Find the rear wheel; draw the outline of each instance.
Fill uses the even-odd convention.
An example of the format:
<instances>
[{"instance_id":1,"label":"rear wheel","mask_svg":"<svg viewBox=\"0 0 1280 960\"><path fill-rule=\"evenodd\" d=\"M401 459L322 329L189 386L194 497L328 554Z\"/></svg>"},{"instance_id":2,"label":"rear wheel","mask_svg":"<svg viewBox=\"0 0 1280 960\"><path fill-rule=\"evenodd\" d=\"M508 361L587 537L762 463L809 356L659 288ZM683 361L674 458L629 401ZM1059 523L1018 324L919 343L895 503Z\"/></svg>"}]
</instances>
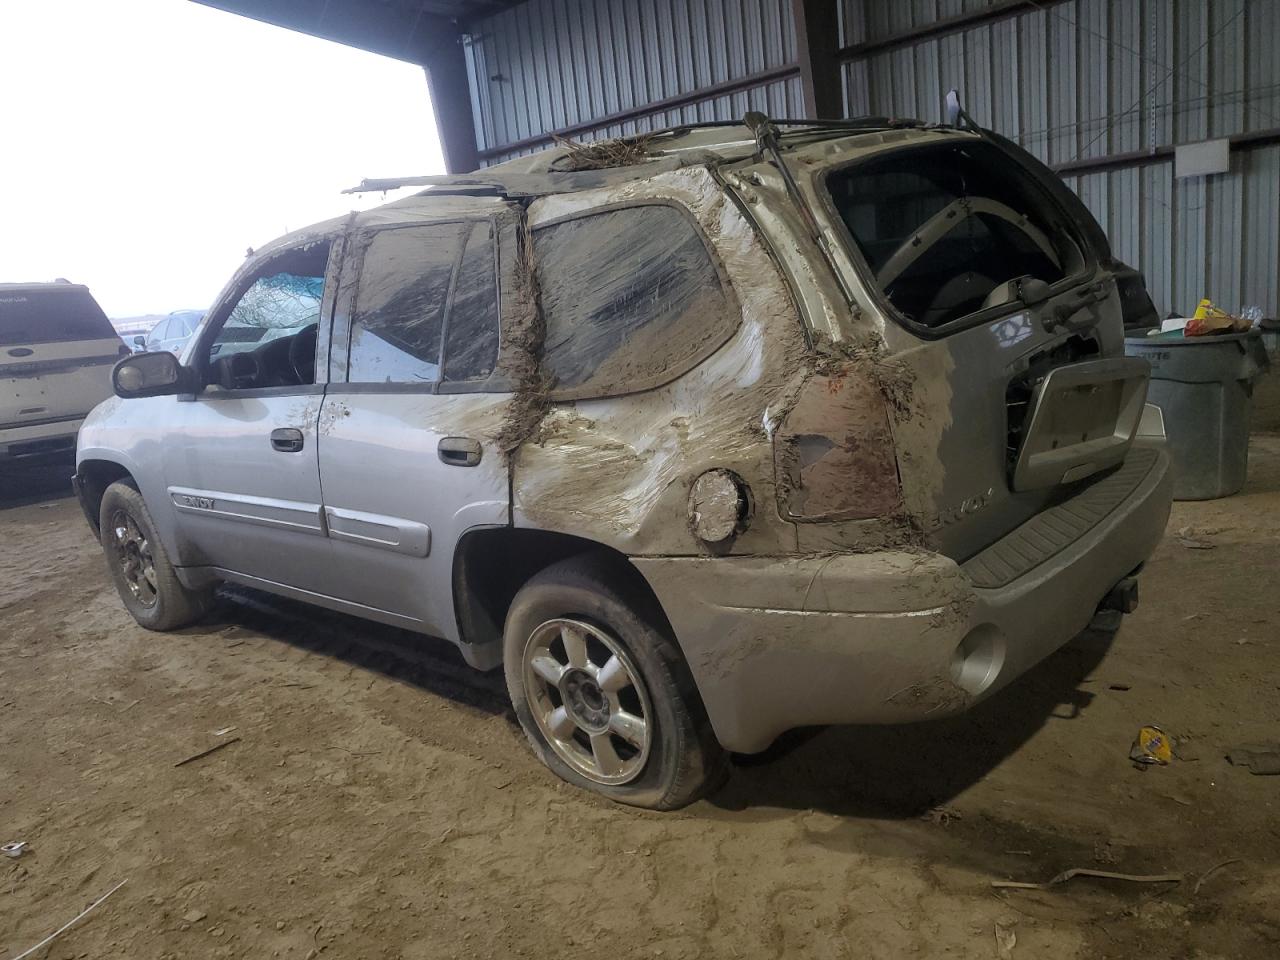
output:
<instances>
[{"instance_id":1,"label":"rear wheel","mask_svg":"<svg viewBox=\"0 0 1280 960\"><path fill-rule=\"evenodd\" d=\"M725 754L716 742L683 657L648 601L610 584L599 574L600 563L581 557L561 562L536 575L519 591L508 614L504 642L506 681L518 718L538 757L563 779L624 803L656 809L672 809L688 804L716 784L725 767Z\"/></svg>"},{"instance_id":2,"label":"rear wheel","mask_svg":"<svg viewBox=\"0 0 1280 960\"><path fill-rule=\"evenodd\" d=\"M192 591L180 582L159 538L141 495L132 485L119 480L107 488L102 499L99 517L101 543L113 581L128 611L141 626L151 630L164 631L182 627L202 617L212 605L212 590Z\"/></svg>"}]
</instances>

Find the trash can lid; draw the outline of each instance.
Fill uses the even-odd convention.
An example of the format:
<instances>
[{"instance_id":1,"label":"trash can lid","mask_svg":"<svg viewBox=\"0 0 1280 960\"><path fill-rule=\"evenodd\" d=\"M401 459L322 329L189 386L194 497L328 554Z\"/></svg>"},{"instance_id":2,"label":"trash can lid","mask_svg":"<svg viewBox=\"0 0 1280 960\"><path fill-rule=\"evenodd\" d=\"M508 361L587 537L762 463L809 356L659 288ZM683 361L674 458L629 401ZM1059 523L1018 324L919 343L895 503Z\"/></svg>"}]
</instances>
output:
<instances>
[{"instance_id":1,"label":"trash can lid","mask_svg":"<svg viewBox=\"0 0 1280 960\"><path fill-rule=\"evenodd\" d=\"M1127 355L1145 359L1151 364L1153 380L1175 380L1185 382L1227 382L1237 380L1251 380L1270 366L1259 334L1255 330L1245 333L1185 338L1180 331L1170 331L1165 334L1149 337L1125 337L1125 351ZM1194 351L1180 348L1200 347Z\"/></svg>"},{"instance_id":2,"label":"trash can lid","mask_svg":"<svg viewBox=\"0 0 1280 960\"><path fill-rule=\"evenodd\" d=\"M1149 336L1127 336L1125 340L1126 344L1140 345L1158 342L1161 346L1199 346L1228 343L1240 343L1252 338L1260 338L1260 333L1256 330L1239 333L1185 337L1182 330L1172 330Z\"/></svg>"}]
</instances>

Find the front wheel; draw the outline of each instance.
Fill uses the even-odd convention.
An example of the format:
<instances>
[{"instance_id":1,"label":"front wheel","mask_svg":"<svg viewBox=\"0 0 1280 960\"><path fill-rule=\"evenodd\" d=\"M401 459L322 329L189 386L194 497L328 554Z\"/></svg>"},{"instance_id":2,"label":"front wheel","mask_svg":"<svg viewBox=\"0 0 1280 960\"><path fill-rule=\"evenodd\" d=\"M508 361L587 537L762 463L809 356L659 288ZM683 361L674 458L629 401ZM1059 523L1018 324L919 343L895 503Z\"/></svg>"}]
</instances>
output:
<instances>
[{"instance_id":1,"label":"front wheel","mask_svg":"<svg viewBox=\"0 0 1280 960\"><path fill-rule=\"evenodd\" d=\"M100 539L112 579L125 606L138 624L150 630L165 631L179 628L197 620L207 612L212 602L212 590L194 591L185 587L178 578L160 540L141 494L130 484L120 481L110 485L104 493L99 514Z\"/></svg>"},{"instance_id":2,"label":"front wheel","mask_svg":"<svg viewBox=\"0 0 1280 960\"><path fill-rule=\"evenodd\" d=\"M565 780L624 803L655 809L675 809L695 800L716 783L725 768L725 755L715 739L688 670L675 643L645 598L631 596L606 582L592 558L572 558L538 573L518 592L508 613L504 641L505 678L517 716L539 759Z\"/></svg>"}]
</instances>

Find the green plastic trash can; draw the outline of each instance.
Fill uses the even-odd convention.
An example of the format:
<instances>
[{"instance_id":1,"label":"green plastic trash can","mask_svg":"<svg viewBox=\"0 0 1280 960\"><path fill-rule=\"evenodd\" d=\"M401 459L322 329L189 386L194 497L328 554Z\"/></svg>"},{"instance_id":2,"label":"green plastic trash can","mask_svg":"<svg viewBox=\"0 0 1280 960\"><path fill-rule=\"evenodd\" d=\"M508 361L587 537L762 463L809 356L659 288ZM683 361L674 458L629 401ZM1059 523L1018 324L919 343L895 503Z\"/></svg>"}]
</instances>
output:
<instances>
[{"instance_id":1,"label":"green plastic trash can","mask_svg":"<svg viewBox=\"0 0 1280 960\"><path fill-rule=\"evenodd\" d=\"M1229 496L1239 491L1246 481L1253 380L1268 366L1267 354L1257 333L1184 338L1180 330L1154 336L1126 338L1126 355L1146 359L1152 367L1148 401L1162 408L1174 473L1173 498L1180 500L1199 500Z\"/></svg>"}]
</instances>

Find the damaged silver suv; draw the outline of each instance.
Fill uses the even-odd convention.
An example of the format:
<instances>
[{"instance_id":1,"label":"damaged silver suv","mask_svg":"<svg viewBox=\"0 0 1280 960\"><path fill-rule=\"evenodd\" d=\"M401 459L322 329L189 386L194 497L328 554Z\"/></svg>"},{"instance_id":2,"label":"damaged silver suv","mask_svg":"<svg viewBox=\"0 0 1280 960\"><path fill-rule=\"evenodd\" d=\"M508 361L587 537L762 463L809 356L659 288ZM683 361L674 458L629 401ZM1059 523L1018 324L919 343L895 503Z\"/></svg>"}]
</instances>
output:
<instances>
[{"instance_id":1,"label":"damaged silver suv","mask_svg":"<svg viewBox=\"0 0 1280 960\"><path fill-rule=\"evenodd\" d=\"M115 397L98 407L80 430L76 487L125 605L143 627L171 631L202 616L219 581L245 584L452 641L477 669L503 667L516 714L539 757L562 778L628 804L665 809L685 804L713 785L729 751L757 752L797 725L902 722L953 714L1000 689L1084 628L1099 609L1132 609L1136 573L1160 539L1171 506L1159 411L1145 406L1147 365L1122 356L1123 324L1107 239L1076 197L1027 153L990 132L880 120L774 123L754 113L741 125L683 127L608 147L562 147L465 176L415 179L421 194L291 235L250 256L181 355L134 354L114 368Z\"/></svg>"}]
</instances>

